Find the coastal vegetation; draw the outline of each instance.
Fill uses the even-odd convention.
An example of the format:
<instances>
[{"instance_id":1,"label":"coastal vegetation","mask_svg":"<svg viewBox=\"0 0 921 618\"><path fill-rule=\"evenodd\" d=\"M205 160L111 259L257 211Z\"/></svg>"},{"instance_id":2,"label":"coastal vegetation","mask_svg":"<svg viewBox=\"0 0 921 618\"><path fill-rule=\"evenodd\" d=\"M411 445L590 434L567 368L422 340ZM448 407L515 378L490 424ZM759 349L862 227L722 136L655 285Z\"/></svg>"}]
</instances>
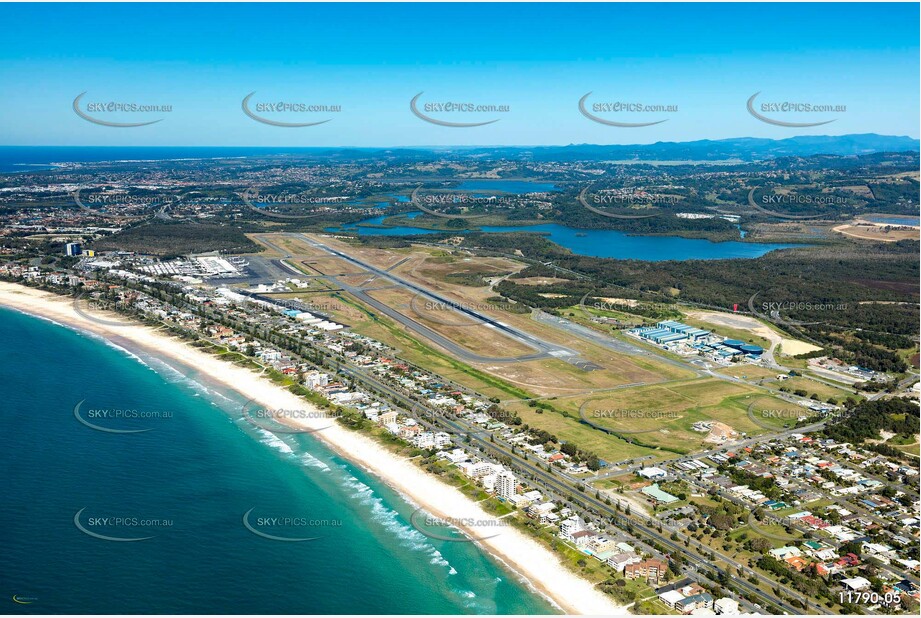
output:
<instances>
[{"instance_id":1,"label":"coastal vegetation","mask_svg":"<svg viewBox=\"0 0 921 618\"><path fill-rule=\"evenodd\" d=\"M237 225L202 223L177 222L152 222L126 228L115 234L100 238L93 243L94 250L103 251L131 251L158 256L164 259L192 254L217 251L227 253L250 253L260 251L261 247L246 237L244 229Z\"/></svg>"}]
</instances>

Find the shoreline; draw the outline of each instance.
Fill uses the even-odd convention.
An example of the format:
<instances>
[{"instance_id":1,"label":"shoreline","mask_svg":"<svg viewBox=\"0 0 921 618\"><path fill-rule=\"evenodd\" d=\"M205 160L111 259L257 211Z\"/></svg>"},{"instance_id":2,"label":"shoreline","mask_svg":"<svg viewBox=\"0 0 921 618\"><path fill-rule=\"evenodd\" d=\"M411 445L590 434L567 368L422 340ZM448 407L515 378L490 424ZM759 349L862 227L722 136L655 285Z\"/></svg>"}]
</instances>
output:
<instances>
[{"instance_id":1,"label":"shoreline","mask_svg":"<svg viewBox=\"0 0 921 618\"><path fill-rule=\"evenodd\" d=\"M566 613L586 615L628 615L627 607L618 605L590 582L569 571L551 551L511 526L503 526L498 518L485 512L467 496L421 469L408 459L395 455L369 437L336 424L329 426L320 413L311 418L298 419L297 424L309 429L325 429L312 434L341 456L371 473L407 499L434 516L450 521L513 574ZM239 367L196 349L180 340L158 333L156 329L135 323L117 314L106 314L106 324L93 321L74 310L72 298L0 280L0 305L98 337L121 347L123 340L154 356L172 360L195 369L223 386L274 409L304 409L319 412L319 408L246 368ZM475 521L483 528L456 523ZM111 315L124 325L114 325Z\"/></svg>"}]
</instances>

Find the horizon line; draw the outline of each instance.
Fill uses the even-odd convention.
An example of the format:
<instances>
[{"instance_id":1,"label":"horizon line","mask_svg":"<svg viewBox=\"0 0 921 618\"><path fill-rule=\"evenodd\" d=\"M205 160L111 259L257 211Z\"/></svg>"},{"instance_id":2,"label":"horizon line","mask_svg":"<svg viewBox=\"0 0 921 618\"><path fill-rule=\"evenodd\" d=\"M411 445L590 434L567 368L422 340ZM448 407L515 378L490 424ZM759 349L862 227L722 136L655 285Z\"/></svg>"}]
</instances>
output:
<instances>
[{"instance_id":1,"label":"horizon line","mask_svg":"<svg viewBox=\"0 0 921 618\"><path fill-rule=\"evenodd\" d=\"M541 148L596 147L609 147L652 146L659 144L687 144L701 142L725 142L735 140L763 140L777 142L800 138L842 138L862 136L873 136L882 138L907 139L921 143L921 138L908 135L899 135L868 133L851 133L839 135L799 135L779 138L744 136L714 139L706 138L682 141L668 141L662 140L645 143L592 143L588 142L561 144L544 143L540 144L492 144L456 145L447 144L401 145L330 145L326 146L294 145L194 144L133 144L129 145L107 144L0 144L0 148L183 148L253 148L282 149L286 148L303 149L423 149L431 150L448 149L468 150L482 148Z\"/></svg>"}]
</instances>

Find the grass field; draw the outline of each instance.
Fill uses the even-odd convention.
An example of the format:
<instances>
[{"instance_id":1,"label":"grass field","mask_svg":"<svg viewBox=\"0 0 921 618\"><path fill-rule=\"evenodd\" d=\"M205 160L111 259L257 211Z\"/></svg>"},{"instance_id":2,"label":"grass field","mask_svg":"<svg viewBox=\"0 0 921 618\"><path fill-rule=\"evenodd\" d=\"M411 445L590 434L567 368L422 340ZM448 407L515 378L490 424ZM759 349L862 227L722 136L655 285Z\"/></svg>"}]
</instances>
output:
<instances>
[{"instance_id":1,"label":"grass field","mask_svg":"<svg viewBox=\"0 0 921 618\"><path fill-rule=\"evenodd\" d=\"M496 277L510 274L520 271L526 264L503 258L484 257L443 252L439 254L431 254L419 261L406 262L393 270L403 275L412 275L428 282L440 281L445 284L457 283L460 276L466 276L472 281L477 277Z\"/></svg>"},{"instance_id":2,"label":"grass field","mask_svg":"<svg viewBox=\"0 0 921 618\"><path fill-rule=\"evenodd\" d=\"M464 348L479 355L507 358L536 353L535 349L516 340L506 336L459 313L434 303L428 303L410 291L403 288L391 288L367 292L369 296L398 311L402 314L426 326Z\"/></svg>"},{"instance_id":3,"label":"grass field","mask_svg":"<svg viewBox=\"0 0 921 618\"><path fill-rule=\"evenodd\" d=\"M593 453L603 460L609 462L617 462L651 455L657 460L672 458L674 453L656 450L630 443L626 440L597 430L579 421L578 418L568 413L557 410L542 410L528 406L525 402L517 401L504 406L519 414L525 424L546 430L558 438L575 444L580 448ZM646 460L651 463L655 460Z\"/></svg>"},{"instance_id":4,"label":"grass field","mask_svg":"<svg viewBox=\"0 0 921 618\"><path fill-rule=\"evenodd\" d=\"M913 456L918 457L921 455L921 443L918 442L918 437L916 434L916 439L914 443L901 445L899 444L889 444L899 450Z\"/></svg>"},{"instance_id":5,"label":"grass field","mask_svg":"<svg viewBox=\"0 0 921 618\"><path fill-rule=\"evenodd\" d=\"M760 396L751 398L749 403L750 417L754 417L758 424L777 430L783 429L785 425L792 427L802 417L808 418L814 414L810 410L770 396Z\"/></svg>"},{"instance_id":6,"label":"grass field","mask_svg":"<svg viewBox=\"0 0 921 618\"><path fill-rule=\"evenodd\" d=\"M269 233L255 234L248 235L253 240L262 244L261 240L264 239L281 248L293 256L316 256L329 255L319 249L313 247L302 240L296 237L285 234ZM279 256L278 252L270 246L265 245L266 251L262 255L266 257L273 256Z\"/></svg>"},{"instance_id":7,"label":"grass field","mask_svg":"<svg viewBox=\"0 0 921 618\"><path fill-rule=\"evenodd\" d=\"M765 379L776 380L778 373L785 373L781 370L773 369L745 363L742 363L717 369L716 372L724 375L728 375L752 381L757 380L767 380Z\"/></svg>"},{"instance_id":8,"label":"grass field","mask_svg":"<svg viewBox=\"0 0 921 618\"><path fill-rule=\"evenodd\" d=\"M358 266L335 257L330 257L323 256L303 259L298 259L296 263L316 272L313 274L328 275L359 275L365 273L368 277L372 276L366 271Z\"/></svg>"},{"instance_id":9,"label":"grass field","mask_svg":"<svg viewBox=\"0 0 921 618\"><path fill-rule=\"evenodd\" d=\"M806 391L808 398L815 394L823 401L832 398L842 401L849 395L853 395L853 391L835 387L821 382L804 377L793 377L778 383L778 387L781 386L788 388L791 392L798 390Z\"/></svg>"},{"instance_id":10,"label":"grass field","mask_svg":"<svg viewBox=\"0 0 921 618\"><path fill-rule=\"evenodd\" d=\"M766 395L754 387L713 378L698 379L624 389L580 399L574 398L554 403L577 419L580 412L592 422L609 429L636 443L680 453L692 452L704 447L706 434L690 429L695 422L715 420L727 424L738 432L753 435L765 432L765 428L752 421L748 416L748 406L757 399L774 408L789 408L791 405Z\"/></svg>"}]
</instances>

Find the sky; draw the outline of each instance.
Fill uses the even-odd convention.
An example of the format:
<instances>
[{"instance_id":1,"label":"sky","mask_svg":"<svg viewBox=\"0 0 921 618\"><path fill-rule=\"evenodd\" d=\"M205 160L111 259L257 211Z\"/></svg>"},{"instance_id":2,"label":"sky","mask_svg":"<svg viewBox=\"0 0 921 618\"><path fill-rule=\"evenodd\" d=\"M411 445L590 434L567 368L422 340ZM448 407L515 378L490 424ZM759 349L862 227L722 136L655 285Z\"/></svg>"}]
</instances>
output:
<instances>
[{"instance_id":1,"label":"sky","mask_svg":"<svg viewBox=\"0 0 921 618\"><path fill-rule=\"evenodd\" d=\"M797 135L839 135L855 133L919 136L919 4L762 4L86 4L0 4L0 93L0 145L394 146L628 144L747 137L787 138ZM273 103L338 106L339 111L273 111L265 105ZM108 111L108 102L171 107L168 111ZM434 105L444 102L493 106L493 111L439 111ZM833 122L819 126L791 127L758 120L745 105L759 91L753 109L767 119L789 123ZM76 107L92 120L123 123L160 122L137 127L111 127L83 118L73 111L75 97L85 92ZM242 109L243 98L254 92L247 107L256 117L273 122L325 124L297 127L277 126L251 118ZM791 111L781 103L830 105L830 111ZM583 104L588 114L605 121L649 126L613 126L587 118L579 109L579 100L591 92ZM657 107L650 111L613 110L606 104L621 103ZM421 93L415 108L434 123L414 115L409 102ZM444 126L438 122L474 124L495 121L481 126Z\"/></svg>"}]
</instances>

